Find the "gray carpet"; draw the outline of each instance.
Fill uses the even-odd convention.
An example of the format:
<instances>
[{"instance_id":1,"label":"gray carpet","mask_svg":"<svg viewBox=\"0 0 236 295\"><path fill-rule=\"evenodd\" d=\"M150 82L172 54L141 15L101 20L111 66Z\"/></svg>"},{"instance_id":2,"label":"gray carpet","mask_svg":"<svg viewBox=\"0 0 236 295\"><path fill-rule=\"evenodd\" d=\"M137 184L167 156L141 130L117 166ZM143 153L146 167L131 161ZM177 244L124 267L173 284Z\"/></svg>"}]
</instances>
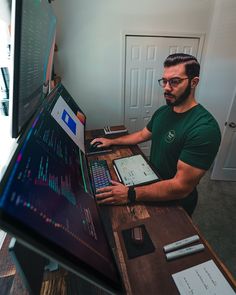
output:
<instances>
[{"instance_id":1,"label":"gray carpet","mask_svg":"<svg viewBox=\"0 0 236 295\"><path fill-rule=\"evenodd\" d=\"M236 204L236 182L215 181L210 179L210 172L207 172L202 179L199 185L198 184L199 199L197 207L192 217L194 224L198 227L205 238L219 257L227 267L233 276L236 277L236 216L235 212Z\"/></svg>"}]
</instances>

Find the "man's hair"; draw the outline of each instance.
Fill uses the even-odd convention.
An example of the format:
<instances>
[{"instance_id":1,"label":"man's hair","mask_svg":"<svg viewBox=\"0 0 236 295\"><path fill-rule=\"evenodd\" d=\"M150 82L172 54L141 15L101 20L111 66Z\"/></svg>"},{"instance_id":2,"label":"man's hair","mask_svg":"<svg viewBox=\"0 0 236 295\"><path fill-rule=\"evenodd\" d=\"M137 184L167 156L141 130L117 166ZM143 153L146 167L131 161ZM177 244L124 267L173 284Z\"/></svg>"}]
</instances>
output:
<instances>
[{"instance_id":1,"label":"man's hair","mask_svg":"<svg viewBox=\"0 0 236 295\"><path fill-rule=\"evenodd\" d=\"M200 71L200 65L196 58L193 56L188 54L182 53L176 53L168 56L164 62L164 67L169 67L174 66L180 64L185 64L185 69L186 75L190 78L199 77Z\"/></svg>"}]
</instances>

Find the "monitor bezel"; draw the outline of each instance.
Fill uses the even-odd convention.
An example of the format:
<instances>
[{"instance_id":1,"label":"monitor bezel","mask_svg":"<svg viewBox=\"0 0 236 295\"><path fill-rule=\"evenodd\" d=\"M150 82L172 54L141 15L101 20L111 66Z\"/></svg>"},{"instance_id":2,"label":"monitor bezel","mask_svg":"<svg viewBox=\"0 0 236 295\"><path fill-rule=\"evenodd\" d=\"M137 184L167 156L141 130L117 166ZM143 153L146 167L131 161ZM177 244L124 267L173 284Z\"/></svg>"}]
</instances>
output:
<instances>
[{"instance_id":1,"label":"monitor bezel","mask_svg":"<svg viewBox=\"0 0 236 295\"><path fill-rule=\"evenodd\" d=\"M12 0L11 19L11 45L10 70L9 68L10 76L10 82L9 103L10 101L9 112L11 123L10 130L12 138L18 138L20 131L18 127L18 123L19 95L19 81L20 59L20 51L21 29L21 19L22 1Z\"/></svg>"}]
</instances>

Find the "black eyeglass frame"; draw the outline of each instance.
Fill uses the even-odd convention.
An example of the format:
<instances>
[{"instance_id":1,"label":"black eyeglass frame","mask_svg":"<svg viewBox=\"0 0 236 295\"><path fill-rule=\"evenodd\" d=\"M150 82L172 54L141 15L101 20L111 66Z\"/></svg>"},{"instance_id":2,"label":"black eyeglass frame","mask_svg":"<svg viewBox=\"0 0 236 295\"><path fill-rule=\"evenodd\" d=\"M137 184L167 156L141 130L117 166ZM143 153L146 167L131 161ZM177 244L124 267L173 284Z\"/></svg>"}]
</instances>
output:
<instances>
[{"instance_id":1,"label":"black eyeglass frame","mask_svg":"<svg viewBox=\"0 0 236 295\"><path fill-rule=\"evenodd\" d=\"M170 86L171 87L176 87L180 84L181 84L183 80L190 79L190 77L181 78L179 77L172 77L174 78L166 79L164 78L158 79L158 82L161 87L165 87L168 82ZM175 82L173 81L176 80Z\"/></svg>"}]
</instances>

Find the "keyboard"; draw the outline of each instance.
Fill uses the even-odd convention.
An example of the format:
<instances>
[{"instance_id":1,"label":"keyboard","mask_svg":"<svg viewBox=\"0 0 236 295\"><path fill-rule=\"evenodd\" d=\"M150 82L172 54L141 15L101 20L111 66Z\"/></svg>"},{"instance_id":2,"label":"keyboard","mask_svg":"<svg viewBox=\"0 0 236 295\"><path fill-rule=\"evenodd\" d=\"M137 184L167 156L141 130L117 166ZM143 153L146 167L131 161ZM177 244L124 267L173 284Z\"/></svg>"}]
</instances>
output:
<instances>
[{"instance_id":1,"label":"keyboard","mask_svg":"<svg viewBox=\"0 0 236 295\"><path fill-rule=\"evenodd\" d=\"M97 190L97 189L105 187L110 185L111 176L110 173L108 165L106 160L92 160L89 162L90 174L91 174L94 191L95 193Z\"/></svg>"}]
</instances>

